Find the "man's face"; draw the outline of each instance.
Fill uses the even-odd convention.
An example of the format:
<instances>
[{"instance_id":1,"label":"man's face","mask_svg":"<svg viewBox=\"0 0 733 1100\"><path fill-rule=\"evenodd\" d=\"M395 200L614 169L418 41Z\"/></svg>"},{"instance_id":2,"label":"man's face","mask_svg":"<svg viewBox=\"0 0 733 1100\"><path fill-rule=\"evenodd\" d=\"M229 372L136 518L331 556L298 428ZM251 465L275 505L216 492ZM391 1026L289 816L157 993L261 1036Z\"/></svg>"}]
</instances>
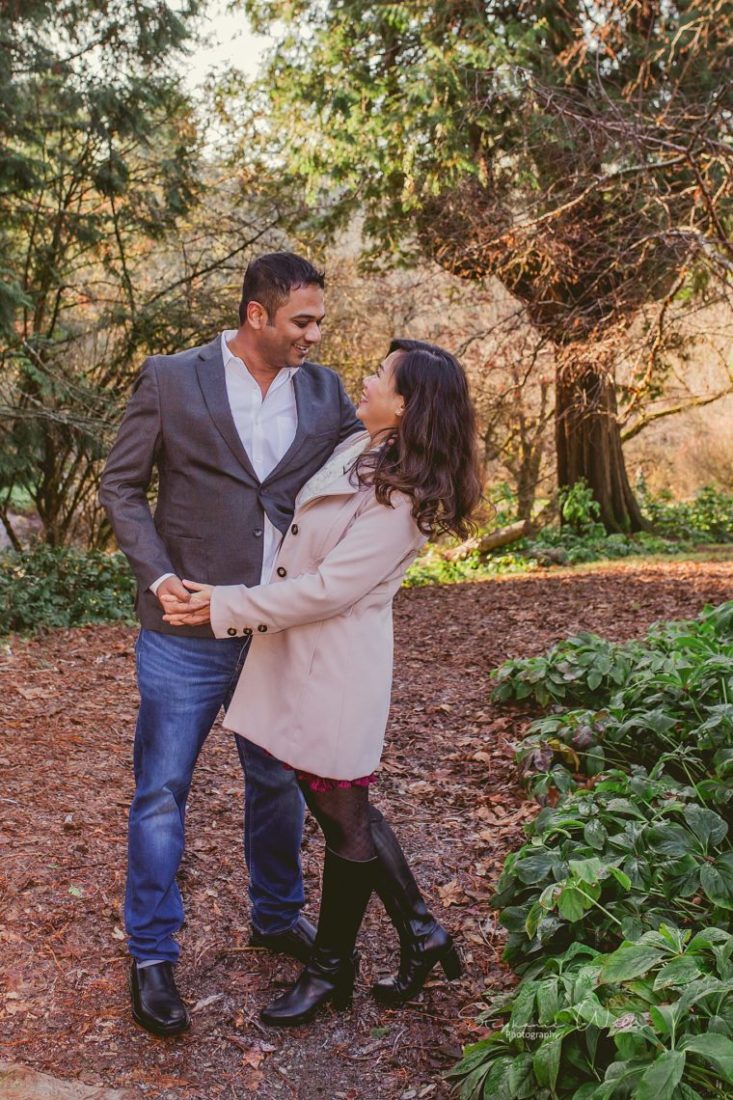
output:
<instances>
[{"instance_id":1,"label":"man's face","mask_svg":"<svg viewBox=\"0 0 733 1100\"><path fill-rule=\"evenodd\" d=\"M317 285L308 285L291 290L289 297L277 310L271 320L257 329L258 349L270 366L276 368L300 366L321 340L321 325L325 315L323 290Z\"/></svg>"}]
</instances>

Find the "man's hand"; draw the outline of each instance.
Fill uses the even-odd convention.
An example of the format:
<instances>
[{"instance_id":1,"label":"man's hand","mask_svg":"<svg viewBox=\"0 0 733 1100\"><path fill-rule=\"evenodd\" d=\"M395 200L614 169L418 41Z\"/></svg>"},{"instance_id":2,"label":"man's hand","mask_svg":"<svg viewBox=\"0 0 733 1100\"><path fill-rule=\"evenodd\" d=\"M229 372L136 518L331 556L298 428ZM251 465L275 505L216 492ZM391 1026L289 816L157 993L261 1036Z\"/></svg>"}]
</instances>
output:
<instances>
[{"instance_id":1,"label":"man's hand","mask_svg":"<svg viewBox=\"0 0 733 1100\"><path fill-rule=\"evenodd\" d=\"M185 580L179 583L185 596L182 600L174 594L162 594L161 601L166 613L162 618L171 625L178 626L203 625L210 622L210 604L213 586Z\"/></svg>"},{"instance_id":2,"label":"man's hand","mask_svg":"<svg viewBox=\"0 0 733 1100\"><path fill-rule=\"evenodd\" d=\"M181 580L176 576L170 576L161 582L155 594L162 606L166 609L166 604L163 597L172 598L181 603L188 603L191 598L191 594L184 586Z\"/></svg>"}]
</instances>

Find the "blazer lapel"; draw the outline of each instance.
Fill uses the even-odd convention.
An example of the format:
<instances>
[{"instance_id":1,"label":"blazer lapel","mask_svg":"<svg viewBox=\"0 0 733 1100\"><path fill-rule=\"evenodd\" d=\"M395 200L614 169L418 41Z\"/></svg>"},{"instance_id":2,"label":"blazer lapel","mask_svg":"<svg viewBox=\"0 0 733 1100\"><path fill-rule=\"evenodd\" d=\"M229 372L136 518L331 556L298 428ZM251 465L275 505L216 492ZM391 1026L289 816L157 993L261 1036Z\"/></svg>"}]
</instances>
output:
<instances>
[{"instance_id":1,"label":"blazer lapel","mask_svg":"<svg viewBox=\"0 0 733 1100\"><path fill-rule=\"evenodd\" d=\"M198 379L208 411L218 430L228 445L234 457L246 473L253 485L260 485L259 480L239 437L230 408L226 387L224 361L221 353L220 336L200 351L196 369Z\"/></svg>"}]
</instances>

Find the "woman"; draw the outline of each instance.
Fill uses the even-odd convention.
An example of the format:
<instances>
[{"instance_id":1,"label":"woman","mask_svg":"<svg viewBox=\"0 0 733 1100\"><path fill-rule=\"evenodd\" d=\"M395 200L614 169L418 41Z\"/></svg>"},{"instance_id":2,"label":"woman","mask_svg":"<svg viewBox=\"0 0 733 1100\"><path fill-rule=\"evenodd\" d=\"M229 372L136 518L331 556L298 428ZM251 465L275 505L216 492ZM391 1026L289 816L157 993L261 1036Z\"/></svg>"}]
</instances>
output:
<instances>
[{"instance_id":1,"label":"woman","mask_svg":"<svg viewBox=\"0 0 733 1100\"><path fill-rule=\"evenodd\" d=\"M416 995L432 968L440 962L449 978L459 977L462 968L452 938L429 913L394 834L369 799L369 786L380 758L389 708L392 671L392 601L408 566L429 535L448 530L464 536L469 515L481 496L474 451L474 416L464 372L453 356L432 344L396 339L375 375L366 380L357 413L367 431L347 441L299 493L293 520L280 549L273 583L252 588L185 583L194 593L190 603L167 600L165 620L175 625L210 622L216 637L252 636L252 644L224 724L268 750L296 772L308 806L321 826L326 842L319 920L313 956L292 988L261 1012L266 1023L283 1026L305 1023L326 1001L343 1008L351 1001L357 964L355 941L371 893L376 890L398 932L401 948L399 974L376 983L374 994L385 1003L398 1004Z\"/></svg>"}]
</instances>

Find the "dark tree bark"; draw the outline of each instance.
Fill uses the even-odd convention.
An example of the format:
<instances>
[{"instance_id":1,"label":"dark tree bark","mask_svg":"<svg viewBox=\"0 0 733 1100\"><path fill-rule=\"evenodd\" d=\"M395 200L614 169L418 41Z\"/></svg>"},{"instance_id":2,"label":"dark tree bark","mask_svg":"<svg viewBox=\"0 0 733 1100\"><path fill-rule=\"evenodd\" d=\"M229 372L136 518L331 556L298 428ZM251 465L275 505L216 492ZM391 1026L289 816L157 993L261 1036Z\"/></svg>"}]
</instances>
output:
<instances>
[{"instance_id":1,"label":"dark tree bark","mask_svg":"<svg viewBox=\"0 0 733 1100\"><path fill-rule=\"evenodd\" d=\"M531 325L553 345L557 356L555 418L557 480L559 487L571 486L584 477L600 507L600 520L609 532L641 531L646 526L627 477L620 433L612 366L602 358L601 340L621 317L634 314L639 302L621 300L613 282L604 285L596 269L597 259L590 248L578 250L584 263L572 263L566 271L554 253L562 228L561 219L554 219L552 234L528 231L524 243L515 234L509 246L500 234L508 211L500 205L493 204L490 191L473 182L461 191L456 189L434 199L429 209L431 220L419 223L425 247L439 264L461 278L478 279L493 273L526 308ZM580 218L588 241L596 227L600 235L598 204L589 200L573 208L573 218ZM465 210L473 212L470 236L481 245L466 250ZM575 222L565 229L568 240L572 242Z\"/></svg>"},{"instance_id":2,"label":"dark tree bark","mask_svg":"<svg viewBox=\"0 0 733 1100\"><path fill-rule=\"evenodd\" d=\"M559 365L556 381L555 427L558 483L560 487L573 485L584 476L600 506L600 520L609 532L630 532L642 530L646 525L630 485L624 461L613 380L606 369L571 359Z\"/></svg>"}]
</instances>

